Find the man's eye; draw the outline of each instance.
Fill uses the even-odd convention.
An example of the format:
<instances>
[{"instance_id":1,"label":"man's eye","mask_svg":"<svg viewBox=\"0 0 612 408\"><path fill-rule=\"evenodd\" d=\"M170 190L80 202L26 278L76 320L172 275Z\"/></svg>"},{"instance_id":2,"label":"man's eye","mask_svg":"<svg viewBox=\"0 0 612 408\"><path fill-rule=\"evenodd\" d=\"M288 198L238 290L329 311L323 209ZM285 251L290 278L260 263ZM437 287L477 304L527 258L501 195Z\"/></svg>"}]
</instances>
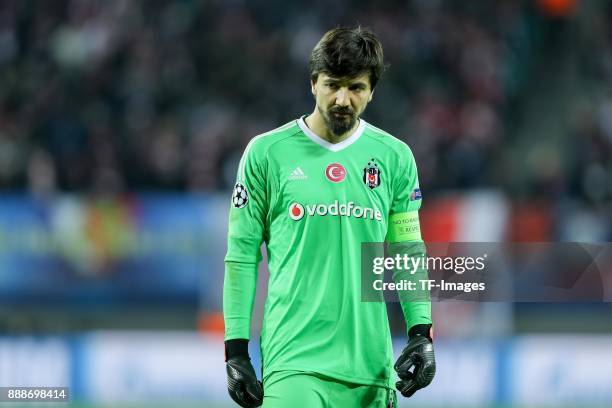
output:
<instances>
[{"instance_id":1,"label":"man's eye","mask_svg":"<svg viewBox=\"0 0 612 408\"><path fill-rule=\"evenodd\" d=\"M338 88L337 84L335 84L331 83L327 85L330 89L336 89Z\"/></svg>"}]
</instances>

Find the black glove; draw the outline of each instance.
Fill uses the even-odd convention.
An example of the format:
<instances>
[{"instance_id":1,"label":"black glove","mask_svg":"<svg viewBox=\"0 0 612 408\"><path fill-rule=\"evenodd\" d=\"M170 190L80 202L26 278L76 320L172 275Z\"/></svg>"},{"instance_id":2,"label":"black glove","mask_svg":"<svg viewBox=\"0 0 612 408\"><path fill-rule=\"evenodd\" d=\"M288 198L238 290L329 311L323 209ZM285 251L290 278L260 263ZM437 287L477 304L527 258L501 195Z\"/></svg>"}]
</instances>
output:
<instances>
[{"instance_id":1,"label":"black glove","mask_svg":"<svg viewBox=\"0 0 612 408\"><path fill-rule=\"evenodd\" d=\"M429 385L433 379L435 374L436 368L433 345L430 335L431 325L416 325L409 330L409 340L407 345L402 352L394 367L400 379L396 384L397 390L405 397L411 397L416 391ZM413 366L414 371L410 371Z\"/></svg>"},{"instance_id":2,"label":"black glove","mask_svg":"<svg viewBox=\"0 0 612 408\"><path fill-rule=\"evenodd\" d=\"M261 406L263 401L263 387L261 382L257 378L248 354L248 340L244 339L233 339L225 342L226 365L229 395L236 403L245 408L252 408Z\"/></svg>"}]
</instances>

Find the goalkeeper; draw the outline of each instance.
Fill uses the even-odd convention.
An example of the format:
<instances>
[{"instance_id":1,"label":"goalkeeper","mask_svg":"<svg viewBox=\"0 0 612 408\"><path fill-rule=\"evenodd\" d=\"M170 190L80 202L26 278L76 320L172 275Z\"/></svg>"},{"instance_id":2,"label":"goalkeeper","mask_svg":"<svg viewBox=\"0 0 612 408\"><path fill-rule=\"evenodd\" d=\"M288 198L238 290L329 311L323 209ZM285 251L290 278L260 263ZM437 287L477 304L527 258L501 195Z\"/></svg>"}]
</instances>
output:
<instances>
[{"instance_id":1,"label":"goalkeeper","mask_svg":"<svg viewBox=\"0 0 612 408\"><path fill-rule=\"evenodd\" d=\"M421 199L416 166L412 153L405 143L361 119L384 67L382 45L371 31L358 27L353 29L337 28L326 33L312 51L309 66L315 106L313 112L276 129L256 137L248 145L240 162L230 210L224 289L225 344L229 393L236 403L244 407L373 407L396 407L395 388L407 397L430 383L436 373L431 334L431 308L428 300L401 303L407 326L408 343L395 365L385 302L361 302L361 242L387 242L400 248L411 243L422 243L418 218ZM247 354L261 243L266 244L270 276L261 335L262 383L258 380Z\"/></svg>"}]
</instances>

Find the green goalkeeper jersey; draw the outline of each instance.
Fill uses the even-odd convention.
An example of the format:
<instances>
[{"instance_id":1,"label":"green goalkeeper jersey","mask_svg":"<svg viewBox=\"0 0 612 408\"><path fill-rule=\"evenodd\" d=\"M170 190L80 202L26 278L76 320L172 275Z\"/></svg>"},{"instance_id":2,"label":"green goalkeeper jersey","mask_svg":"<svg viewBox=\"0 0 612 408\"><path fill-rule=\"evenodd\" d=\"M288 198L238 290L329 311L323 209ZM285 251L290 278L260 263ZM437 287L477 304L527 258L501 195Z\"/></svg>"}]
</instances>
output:
<instances>
[{"instance_id":1,"label":"green goalkeeper jersey","mask_svg":"<svg viewBox=\"0 0 612 408\"><path fill-rule=\"evenodd\" d=\"M270 275L261 336L262 369L264 378L276 370L293 370L318 373L346 381L394 388L392 345L385 302L361 302L361 242L420 241L417 212L421 204L416 165L412 153L406 144L361 119L355 132L340 143L332 144L311 132L302 118L255 138L249 143L240 162L230 210L223 303L226 339L248 338L257 277L257 265L261 259L260 246L265 241ZM431 323L430 302L402 303L407 326ZM394 220L409 217L417 227L409 231L396 228Z\"/></svg>"}]
</instances>

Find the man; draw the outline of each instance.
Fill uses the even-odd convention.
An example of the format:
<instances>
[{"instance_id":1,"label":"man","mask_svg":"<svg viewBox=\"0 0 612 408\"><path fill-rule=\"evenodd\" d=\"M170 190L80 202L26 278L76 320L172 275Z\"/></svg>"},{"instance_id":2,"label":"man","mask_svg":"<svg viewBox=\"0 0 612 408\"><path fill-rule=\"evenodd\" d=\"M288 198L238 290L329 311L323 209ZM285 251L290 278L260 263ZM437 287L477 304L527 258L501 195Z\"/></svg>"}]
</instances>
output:
<instances>
[{"instance_id":1,"label":"man","mask_svg":"<svg viewBox=\"0 0 612 408\"><path fill-rule=\"evenodd\" d=\"M362 242L382 242L386 239L392 245L421 241L417 212L422 202L413 155L407 145L361 119L384 67L381 43L372 32L358 27L353 29L337 28L326 33L312 51L310 61L311 87L316 103L313 113L253 139L247 147L240 163L230 213L224 291L225 343L229 394L243 407L328 407L395 407L392 347L385 302L361 302L360 250ZM430 333L431 323L430 302L401 302L410 341L395 365L400 380L394 386L407 397L431 382L436 370ZM262 242L266 243L270 275L261 340L263 385L258 381L248 355L247 346Z\"/></svg>"}]
</instances>

